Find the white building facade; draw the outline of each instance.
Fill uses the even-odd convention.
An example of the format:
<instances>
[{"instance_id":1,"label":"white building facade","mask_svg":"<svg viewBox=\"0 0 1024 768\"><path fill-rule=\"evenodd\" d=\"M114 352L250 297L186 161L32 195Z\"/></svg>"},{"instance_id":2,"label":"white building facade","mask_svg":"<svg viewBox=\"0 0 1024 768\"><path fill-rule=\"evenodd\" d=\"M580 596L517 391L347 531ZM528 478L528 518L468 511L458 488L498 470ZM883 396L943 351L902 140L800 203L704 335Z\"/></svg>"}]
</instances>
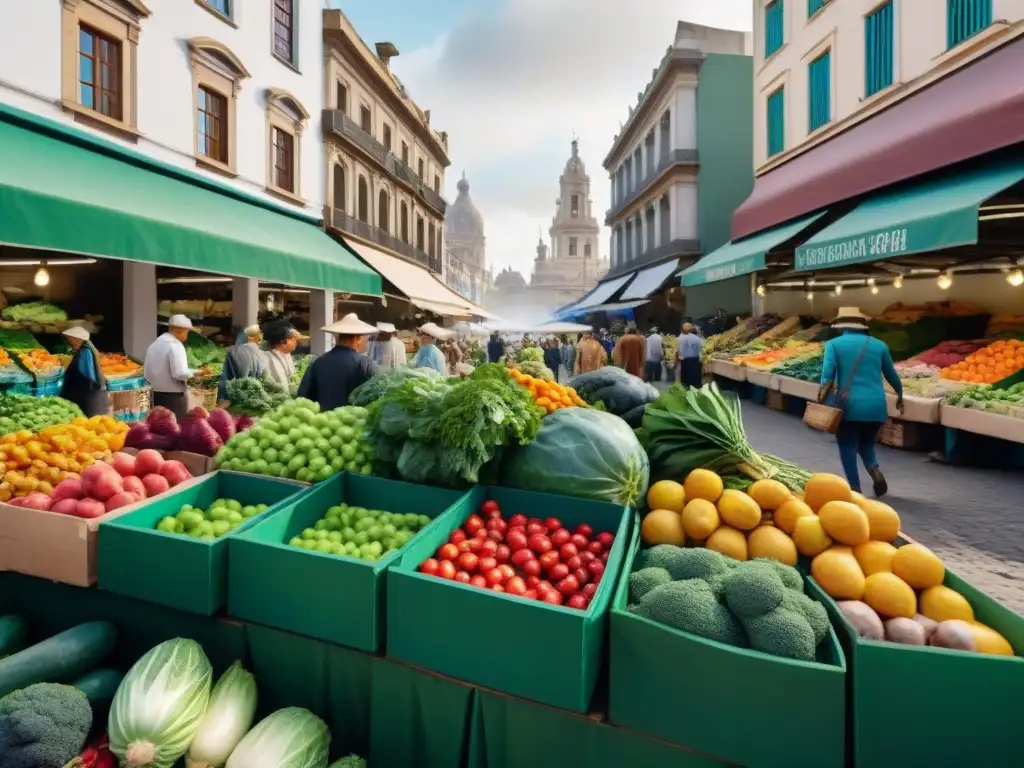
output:
<instances>
[{"instance_id":1,"label":"white building facade","mask_svg":"<svg viewBox=\"0 0 1024 768\"><path fill-rule=\"evenodd\" d=\"M483 218L470 197L470 185L464 173L457 184L458 196L448 208L444 222L445 258L443 277L445 284L474 303L483 305L485 299L488 280L486 262L486 240Z\"/></svg>"}]
</instances>

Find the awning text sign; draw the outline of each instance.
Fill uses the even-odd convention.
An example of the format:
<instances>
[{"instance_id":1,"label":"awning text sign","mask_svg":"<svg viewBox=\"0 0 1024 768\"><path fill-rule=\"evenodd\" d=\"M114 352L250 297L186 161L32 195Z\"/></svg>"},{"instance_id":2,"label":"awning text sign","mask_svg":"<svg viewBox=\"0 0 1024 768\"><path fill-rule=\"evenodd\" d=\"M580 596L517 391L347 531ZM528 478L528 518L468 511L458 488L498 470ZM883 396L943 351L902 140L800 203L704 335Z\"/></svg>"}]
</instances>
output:
<instances>
[{"instance_id":1,"label":"awning text sign","mask_svg":"<svg viewBox=\"0 0 1024 768\"><path fill-rule=\"evenodd\" d=\"M795 270L806 271L880 260L917 251L908 239L908 227L890 228L855 237L801 246L795 251Z\"/></svg>"},{"instance_id":2,"label":"awning text sign","mask_svg":"<svg viewBox=\"0 0 1024 768\"><path fill-rule=\"evenodd\" d=\"M764 267L764 253L758 253L717 265L684 272L682 280L683 285L697 285L716 282L751 273Z\"/></svg>"}]
</instances>

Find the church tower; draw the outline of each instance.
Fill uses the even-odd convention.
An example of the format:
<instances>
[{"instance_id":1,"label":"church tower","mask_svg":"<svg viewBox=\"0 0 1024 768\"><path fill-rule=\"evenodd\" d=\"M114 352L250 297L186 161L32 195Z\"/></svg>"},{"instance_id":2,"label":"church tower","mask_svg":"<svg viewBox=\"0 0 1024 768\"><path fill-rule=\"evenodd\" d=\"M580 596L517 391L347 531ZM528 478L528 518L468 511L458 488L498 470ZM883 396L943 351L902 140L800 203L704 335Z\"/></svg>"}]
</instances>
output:
<instances>
[{"instance_id":1,"label":"church tower","mask_svg":"<svg viewBox=\"0 0 1024 768\"><path fill-rule=\"evenodd\" d=\"M478 304L483 302L488 280L486 272L486 241L482 216L470 198L468 181L464 172L457 185L458 197L448 208L444 222L445 240L450 264L444 275L445 283L465 297Z\"/></svg>"},{"instance_id":2,"label":"church tower","mask_svg":"<svg viewBox=\"0 0 1024 768\"><path fill-rule=\"evenodd\" d=\"M571 153L560 179L560 193L556 203L556 212L549 231L552 247L552 260L571 259L586 259L596 266L599 261L600 226L593 214L590 193L590 178L579 155L578 141L574 138L571 144Z\"/></svg>"}]
</instances>

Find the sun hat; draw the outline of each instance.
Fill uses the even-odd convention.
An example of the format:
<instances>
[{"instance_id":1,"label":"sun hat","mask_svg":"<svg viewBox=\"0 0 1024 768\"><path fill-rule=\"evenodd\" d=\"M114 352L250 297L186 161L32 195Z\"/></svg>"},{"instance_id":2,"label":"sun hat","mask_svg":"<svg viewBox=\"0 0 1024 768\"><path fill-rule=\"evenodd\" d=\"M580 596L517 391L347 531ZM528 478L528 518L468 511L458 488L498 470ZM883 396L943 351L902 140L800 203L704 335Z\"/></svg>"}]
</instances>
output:
<instances>
[{"instance_id":1,"label":"sun hat","mask_svg":"<svg viewBox=\"0 0 1024 768\"><path fill-rule=\"evenodd\" d=\"M392 323L384 322L377 322L376 327L378 331L388 333L396 333L396 327Z\"/></svg>"},{"instance_id":2,"label":"sun hat","mask_svg":"<svg viewBox=\"0 0 1024 768\"><path fill-rule=\"evenodd\" d=\"M832 321L831 326L836 329L868 329L869 316L863 313L856 307L840 307L836 318Z\"/></svg>"},{"instance_id":3,"label":"sun hat","mask_svg":"<svg viewBox=\"0 0 1024 768\"><path fill-rule=\"evenodd\" d=\"M243 331L246 337L253 337L260 336L262 332L260 326L257 324L253 324L245 327Z\"/></svg>"},{"instance_id":4,"label":"sun hat","mask_svg":"<svg viewBox=\"0 0 1024 768\"><path fill-rule=\"evenodd\" d=\"M191 329L193 325L190 319L181 314L173 314L167 319L166 324L171 327L186 329Z\"/></svg>"},{"instance_id":5,"label":"sun hat","mask_svg":"<svg viewBox=\"0 0 1024 768\"><path fill-rule=\"evenodd\" d=\"M79 326L73 326L63 330L63 335L73 338L79 339L83 341L88 341L91 335L88 330Z\"/></svg>"},{"instance_id":6,"label":"sun hat","mask_svg":"<svg viewBox=\"0 0 1024 768\"><path fill-rule=\"evenodd\" d=\"M418 330L423 334L436 338L445 338L446 336L445 332L433 322L429 322L420 326Z\"/></svg>"},{"instance_id":7,"label":"sun hat","mask_svg":"<svg viewBox=\"0 0 1024 768\"><path fill-rule=\"evenodd\" d=\"M320 329L322 331L334 334L358 336L370 335L376 333L377 329L373 326L363 322L358 317L356 313L349 313L339 320Z\"/></svg>"}]
</instances>

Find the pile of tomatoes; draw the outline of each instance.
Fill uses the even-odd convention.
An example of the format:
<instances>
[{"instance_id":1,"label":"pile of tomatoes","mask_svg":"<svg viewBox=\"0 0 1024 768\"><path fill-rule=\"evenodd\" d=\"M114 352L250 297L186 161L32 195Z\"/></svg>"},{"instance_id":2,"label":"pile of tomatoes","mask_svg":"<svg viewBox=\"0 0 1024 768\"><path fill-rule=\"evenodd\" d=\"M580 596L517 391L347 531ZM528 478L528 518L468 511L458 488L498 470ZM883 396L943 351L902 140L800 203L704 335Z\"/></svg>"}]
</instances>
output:
<instances>
[{"instance_id":1,"label":"pile of tomatoes","mask_svg":"<svg viewBox=\"0 0 1024 768\"><path fill-rule=\"evenodd\" d=\"M587 609L602 578L615 536L609 532L594 533L590 525L580 524L572 532L556 518L528 518L522 514L514 514L506 519L496 501L488 500L457 529L435 554L420 565L419 572L485 589L581 610Z\"/></svg>"}]
</instances>

